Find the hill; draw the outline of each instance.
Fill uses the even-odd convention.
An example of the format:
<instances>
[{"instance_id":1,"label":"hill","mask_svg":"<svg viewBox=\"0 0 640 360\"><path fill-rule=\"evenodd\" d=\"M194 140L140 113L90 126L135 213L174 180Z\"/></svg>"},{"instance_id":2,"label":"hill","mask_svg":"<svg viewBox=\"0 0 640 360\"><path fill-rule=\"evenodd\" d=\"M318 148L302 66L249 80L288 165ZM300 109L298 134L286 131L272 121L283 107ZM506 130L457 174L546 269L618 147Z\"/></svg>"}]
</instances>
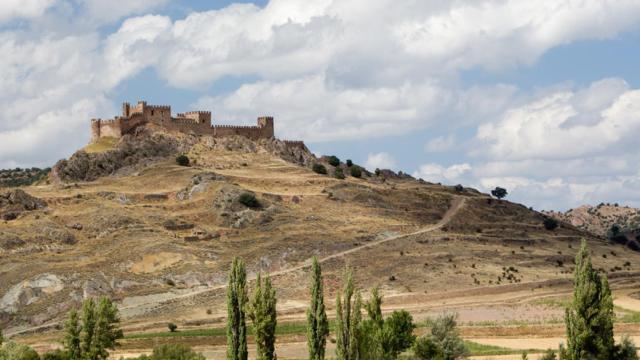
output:
<instances>
[{"instance_id":1,"label":"hill","mask_svg":"<svg viewBox=\"0 0 640 360\"><path fill-rule=\"evenodd\" d=\"M589 240L596 266L609 275L613 288L628 302L637 286L640 254L597 237L564 221L554 230L544 229L545 215L508 201L494 199L473 189L436 185L384 170L375 175L364 171L361 178L351 177L346 164L339 164L347 178L337 179L327 157L318 159L305 148L292 148L275 138L252 141L242 137L212 138L143 131L89 152L81 151L55 165L51 174L51 183L21 188L20 198L38 205L28 207L22 202L0 202L0 212L11 207L17 216L0 224L0 320L7 333L43 348L53 346L64 314L84 298L105 293L118 301L126 333L163 331L170 320L183 329L221 326L226 312L224 306L228 266L235 255L246 259L250 280L259 272L270 272L278 292L281 322L302 321L307 303L308 264L311 256L318 256L324 268L326 296L331 300L340 286L343 270L348 265L355 270L357 286L364 290L379 285L385 297L385 311L406 307L418 320L444 309L458 311L464 324L505 324L512 322L556 324L563 311L557 305L570 290L572 262L582 237ZM125 340L123 351L138 351L150 346L143 336ZM462 329L464 335L480 338L494 334L487 328ZM310 168L319 161L329 170L327 175L317 174ZM191 166L179 166L174 159L181 153L189 157ZM302 341L296 334L282 341ZM218 344L219 338L204 341L205 345ZM203 340L193 339L193 345L203 345ZM17 198L13 189L5 198ZM255 197L258 204L241 200ZM542 330L548 335L557 330Z\"/></svg>"}]
</instances>

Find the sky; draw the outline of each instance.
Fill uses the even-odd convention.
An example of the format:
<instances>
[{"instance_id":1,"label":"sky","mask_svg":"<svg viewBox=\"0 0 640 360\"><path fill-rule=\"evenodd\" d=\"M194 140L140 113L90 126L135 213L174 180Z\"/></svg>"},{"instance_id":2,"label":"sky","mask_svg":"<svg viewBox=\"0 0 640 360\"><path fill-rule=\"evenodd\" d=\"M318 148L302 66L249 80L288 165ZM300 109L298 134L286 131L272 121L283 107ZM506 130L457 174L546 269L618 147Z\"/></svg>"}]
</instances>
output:
<instances>
[{"instance_id":1,"label":"sky","mask_svg":"<svg viewBox=\"0 0 640 360\"><path fill-rule=\"evenodd\" d=\"M275 116L277 138L305 141L315 154L333 154L371 169L388 168L438 183L470 186L486 192L498 185L509 190L508 199L539 209L567 210L584 204L613 203L640 207L640 68L640 0L482 0L433 1L427 0L268 0L255 2L219 0L2 0L0 8L0 168L50 166L88 143L90 118L110 118L119 113L123 101L171 105L174 113L192 110L211 110L214 123L251 125L262 115Z\"/></svg>"}]
</instances>

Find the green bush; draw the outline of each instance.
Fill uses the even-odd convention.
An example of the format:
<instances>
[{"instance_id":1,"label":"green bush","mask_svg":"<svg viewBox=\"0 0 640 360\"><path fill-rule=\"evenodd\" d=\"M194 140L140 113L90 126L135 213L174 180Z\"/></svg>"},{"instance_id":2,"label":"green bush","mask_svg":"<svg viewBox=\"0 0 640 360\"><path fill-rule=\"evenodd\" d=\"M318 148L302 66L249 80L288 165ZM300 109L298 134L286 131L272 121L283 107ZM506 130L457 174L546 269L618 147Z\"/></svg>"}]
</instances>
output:
<instances>
[{"instance_id":1,"label":"green bush","mask_svg":"<svg viewBox=\"0 0 640 360\"><path fill-rule=\"evenodd\" d=\"M352 160L351 159L347 159L346 162L347 167L351 167L353 164Z\"/></svg>"},{"instance_id":2,"label":"green bush","mask_svg":"<svg viewBox=\"0 0 640 360\"><path fill-rule=\"evenodd\" d=\"M168 323L168 325L167 326L170 332L176 332L178 327L175 323Z\"/></svg>"},{"instance_id":3,"label":"green bush","mask_svg":"<svg viewBox=\"0 0 640 360\"><path fill-rule=\"evenodd\" d=\"M42 360L71 360L73 359L69 359L69 357L67 353L59 349L46 353L42 355Z\"/></svg>"},{"instance_id":4,"label":"green bush","mask_svg":"<svg viewBox=\"0 0 640 360\"><path fill-rule=\"evenodd\" d=\"M329 157L328 162L331 165L335 167L339 166L340 165L340 161L339 158L333 155Z\"/></svg>"},{"instance_id":5,"label":"green bush","mask_svg":"<svg viewBox=\"0 0 640 360\"><path fill-rule=\"evenodd\" d=\"M190 159L185 155L178 155L180 156L176 157L176 163L181 166L189 166L190 162Z\"/></svg>"},{"instance_id":6,"label":"green bush","mask_svg":"<svg viewBox=\"0 0 640 360\"><path fill-rule=\"evenodd\" d=\"M419 359L424 360L439 359L443 359L442 348L437 344L433 338L426 336L421 338L417 339L413 347L414 355Z\"/></svg>"},{"instance_id":7,"label":"green bush","mask_svg":"<svg viewBox=\"0 0 640 360\"><path fill-rule=\"evenodd\" d=\"M545 353L541 358L540 356L540 360L557 360L557 356L556 352L550 349L545 352Z\"/></svg>"},{"instance_id":8,"label":"green bush","mask_svg":"<svg viewBox=\"0 0 640 360\"><path fill-rule=\"evenodd\" d=\"M345 179L345 176L342 168L336 168L334 174L335 178L340 179Z\"/></svg>"},{"instance_id":9,"label":"green bush","mask_svg":"<svg viewBox=\"0 0 640 360\"><path fill-rule=\"evenodd\" d=\"M549 230L551 231L556 229L559 225L558 221L555 219L550 217L546 217L543 222L545 229Z\"/></svg>"},{"instance_id":10,"label":"green bush","mask_svg":"<svg viewBox=\"0 0 640 360\"><path fill-rule=\"evenodd\" d=\"M5 344L4 344L0 353L0 359L5 360L40 360L40 357L37 352L27 345L19 344L11 341Z\"/></svg>"},{"instance_id":11,"label":"green bush","mask_svg":"<svg viewBox=\"0 0 640 360\"><path fill-rule=\"evenodd\" d=\"M352 177L359 178L361 178L362 174L362 169L358 166L352 166L350 169L350 173Z\"/></svg>"},{"instance_id":12,"label":"green bush","mask_svg":"<svg viewBox=\"0 0 640 360\"><path fill-rule=\"evenodd\" d=\"M247 207L252 208L258 208L262 205L260 203L254 194L248 192L242 193L238 199L239 202Z\"/></svg>"},{"instance_id":13,"label":"green bush","mask_svg":"<svg viewBox=\"0 0 640 360\"><path fill-rule=\"evenodd\" d=\"M417 341L418 345L414 346L414 352L417 347L425 351L425 357L418 357L421 359L433 359L452 360L467 357L469 352L457 329L456 314L450 314L446 313L433 320L429 320L428 324L431 328L431 333ZM427 354L434 354L438 355L434 357L426 357Z\"/></svg>"},{"instance_id":14,"label":"green bush","mask_svg":"<svg viewBox=\"0 0 640 360\"><path fill-rule=\"evenodd\" d=\"M320 174L325 175L327 174L327 170L325 166L319 163L315 163L312 168L312 170L316 173Z\"/></svg>"}]
</instances>

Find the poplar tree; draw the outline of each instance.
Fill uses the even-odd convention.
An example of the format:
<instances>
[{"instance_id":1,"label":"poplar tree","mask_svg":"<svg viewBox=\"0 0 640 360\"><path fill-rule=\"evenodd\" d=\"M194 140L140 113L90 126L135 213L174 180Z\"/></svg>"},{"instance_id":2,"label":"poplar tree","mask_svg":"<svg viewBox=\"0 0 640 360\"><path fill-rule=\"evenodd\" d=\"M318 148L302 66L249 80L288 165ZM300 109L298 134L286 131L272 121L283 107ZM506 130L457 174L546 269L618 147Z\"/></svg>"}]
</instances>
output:
<instances>
[{"instance_id":1,"label":"poplar tree","mask_svg":"<svg viewBox=\"0 0 640 360\"><path fill-rule=\"evenodd\" d=\"M565 318L567 337L567 346L566 353L569 360L596 359L613 359L615 351L613 333L613 321L614 317L612 296L606 276L602 277L593 269L586 241L583 241L575 260L574 283L574 291L572 303L567 307Z\"/></svg>"},{"instance_id":2,"label":"poplar tree","mask_svg":"<svg viewBox=\"0 0 640 360\"><path fill-rule=\"evenodd\" d=\"M354 360L359 358L358 344L359 334L359 326L361 318L361 298L359 293L355 293L353 281L352 272L347 269L345 277L345 283L343 291L343 297L338 293L336 303L337 316L336 353L338 360Z\"/></svg>"},{"instance_id":3,"label":"poplar tree","mask_svg":"<svg viewBox=\"0 0 640 360\"><path fill-rule=\"evenodd\" d=\"M323 285L321 268L316 257L313 257L313 262L311 272L311 287L310 285L311 299L310 307L307 311L307 337L309 356L309 360L324 360L325 355L326 339L329 334L329 327L324 302Z\"/></svg>"},{"instance_id":4,"label":"poplar tree","mask_svg":"<svg viewBox=\"0 0 640 360\"><path fill-rule=\"evenodd\" d=\"M92 359L91 354L93 347L94 335L96 318L96 309L94 300L91 298L84 301L82 308L82 327L80 348L81 352L81 357L85 359Z\"/></svg>"},{"instance_id":5,"label":"poplar tree","mask_svg":"<svg viewBox=\"0 0 640 360\"><path fill-rule=\"evenodd\" d=\"M227 325L227 360L247 360L248 353L247 350L245 307L248 301L246 286L246 269L243 261L238 258L234 258L229 275L229 281L227 289L227 308L228 312Z\"/></svg>"},{"instance_id":6,"label":"poplar tree","mask_svg":"<svg viewBox=\"0 0 640 360\"><path fill-rule=\"evenodd\" d=\"M250 312L248 314L252 321L257 349L257 360L272 360L276 359L275 347L277 318L276 307L276 293L272 286L270 278L267 276L263 281L260 274L258 276L256 286L250 305Z\"/></svg>"},{"instance_id":7,"label":"poplar tree","mask_svg":"<svg viewBox=\"0 0 640 360\"><path fill-rule=\"evenodd\" d=\"M123 337L122 329L121 331L118 326L120 321L119 319L117 307L106 297L102 297L99 301L96 310L94 333L93 337L91 355L91 359L103 360L109 357L108 349L113 349L118 345L117 340Z\"/></svg>"},{"instance_id":8,"label":"poplar tree","mask_svg":"<svg viewBox=\"0 0 640 360\"><path fill-rule=\"evenodd\" d=\"M70 360L77 360L81 359L81 338L80 340L81 332L81 327L79 321L79 317L78 313L76 309L72 309L69 313L68 319L66 321L64 325L65 335L63 340L64 350Z\"/></svg>"}]
</instances>

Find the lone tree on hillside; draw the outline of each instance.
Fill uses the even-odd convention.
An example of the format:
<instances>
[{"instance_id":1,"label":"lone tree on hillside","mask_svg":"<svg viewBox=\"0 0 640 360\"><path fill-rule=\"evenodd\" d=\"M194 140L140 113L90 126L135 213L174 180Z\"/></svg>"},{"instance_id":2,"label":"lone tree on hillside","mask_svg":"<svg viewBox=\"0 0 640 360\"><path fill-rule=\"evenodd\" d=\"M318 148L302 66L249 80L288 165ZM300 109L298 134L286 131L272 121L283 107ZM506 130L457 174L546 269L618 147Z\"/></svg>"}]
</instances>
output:
<instances>
[{"instance_id":1,"label":"lone tree on hillside","mask_svg":"<svg viewBox=\"0 0 640 360\"><path fill-rule=\"evenodd\" d=\"M250 310L248 314L253 323L254 335L257 348L257 354L256 359L261 360L276 360L275 348L276 334L275 334L277 322L276 305L277 300L275 290L272 286L270 278L267 276L263 281L260 274L258 274L255 291L250 303Z\"/></svg>"},{"instance_id":2,"label":"lone tree on hillside","mask_svg":"<svg viewBox=\"0 0 640 360\"><path fill-rule=\"evenodd\" d=\"M501 199L507 196L508 194L507 190L501 187L496 187L495 189L491 191L491 194L495 197L499 199Z\"/></svg>"},{"instance_id":3,"label":"lone tree on hillside","mask_svg":"<svg viewBox=\"0 0 640 360\"><path fill-rule=\"evenodd\" d=\"M575 260L576 265L574 273L574 289L573 300L566 310L565 318L567 337L567 358L571 360L592 359L615 359L615 352L613 330L613 321L614 317L612 296L606 276L601 277L592 265L586 242L584 239Z\"/></svg>"},{"instance_id":4,"label":"lone tree on hillside","mask_svg":"<svg viewBox=\"0 0 640 360\"><path fill-rule=\"evenodd\" d=\"M325 355L326 339L329 334L329 327L324 303L323 286L321 268L316 257L314 255L311 273L311 302L310 307L307 311L307 337L309 356L309 360L324 360Z\"/></svg>"},{"instance_id":5,"label":"lone tree on hillside","mask_svg":"<svg viewBox=\"0 0 640 360\"><path fill-rule=\"evenodd\" d=\"M227 308L228 312L227 323L227 360L247 360L248 353L247 348L245 310L248 300L246 288L246 272L244 262L236 257L233 261L229 274L229 278L227 290Z\"/></svg>"},{"instance_id":6,"label":"lone tree on hillside","mask_svg":"<svg viewBox=\"0 0 640 360\"><path fill-rule=\"evenodd\" d=\"M336 167L340 165L340 159L334 155L333 155L328 158L328 163L332 166Z\"/></svg>"},{"instance_id":7,"label":"lone tree on hillside","mask_svg":"<svg viewBox=\"0 0 640 360\"><path fill-rule=\"evenodd\" d=\"M362 307L360 294L354 290L352 272L347 270L345 276L345 282L343 292L343 297L338 293L336 301L337 322L336 331L336 355L339 360L354 360L359 359L359 328L361 320L361 309Z\"/></svg>"}]
</instances>

